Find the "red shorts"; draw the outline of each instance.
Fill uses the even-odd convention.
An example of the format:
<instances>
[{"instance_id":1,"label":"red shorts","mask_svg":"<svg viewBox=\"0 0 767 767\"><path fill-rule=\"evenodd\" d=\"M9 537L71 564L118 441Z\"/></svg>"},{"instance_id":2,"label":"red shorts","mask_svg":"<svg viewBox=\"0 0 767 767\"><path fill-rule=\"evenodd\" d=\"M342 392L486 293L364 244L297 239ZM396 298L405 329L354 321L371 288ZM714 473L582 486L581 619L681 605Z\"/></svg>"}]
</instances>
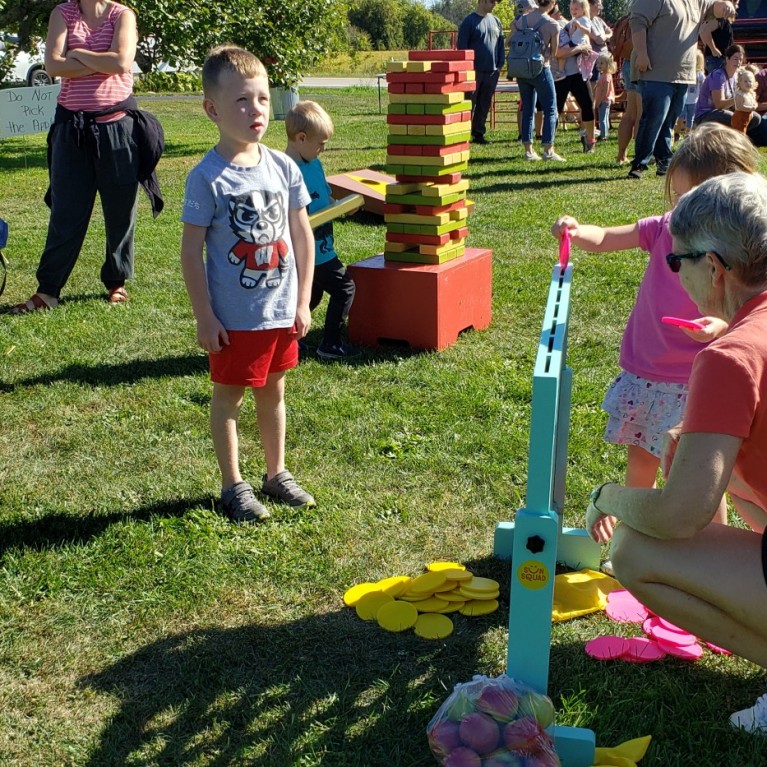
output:
<instances>
[{"instance_id":1,"label":"red shorts","mask_svg":"<svg viewBox=\"0 0 767 767\"><path fill-rule=\"evenodd\" d=\"M296 336L290 327L256 331L228 331L229 345L223 347L221 352L209 354L210 377L213 382L232 386L263 387L269 374L288 370L298 365L298 346Z\"/></svg>"}]
</instances>

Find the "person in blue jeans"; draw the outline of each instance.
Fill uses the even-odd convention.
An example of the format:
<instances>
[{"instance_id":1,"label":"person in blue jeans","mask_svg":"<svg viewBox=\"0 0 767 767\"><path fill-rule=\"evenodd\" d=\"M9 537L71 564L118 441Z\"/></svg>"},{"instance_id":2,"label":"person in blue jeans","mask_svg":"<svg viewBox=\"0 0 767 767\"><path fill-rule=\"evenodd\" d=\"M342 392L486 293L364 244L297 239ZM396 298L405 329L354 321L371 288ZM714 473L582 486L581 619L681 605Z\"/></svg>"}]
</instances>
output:
<instances>
[{"instance_id":1,"label":"person in blue jeans","mask_svg":"<svg viewBox=\"0 0 767 767\"><path fill-rule=\"evenodd\" d=\"M478 0L477 9L465 17L461 23L458 31L456 48L474 51L474 65L476 77L476 88L472 95L471 139L474 144L485 144L489 143L485 137L486 129L486 122L501 70L505 62L505 52L502 22L491 12L499 0Z\"/></svg>"},{"instance_id":2,"label":"person in blue jeans","mask_svg":"<svg viewBox=\"0 0 767 767\"><path fill-rule=\"evenodd\" d=\"M537 7L523 17L523 22L517 19L514 23L517 28L524 22L530 28L536 28L543 42L544 65L540 74L531 79L517 78L522 108L521 129L526 161L544 160L563 160L554 150L554 137L557 120L556 95L554 83L550 67L550 59L557 56L560 27L555 21L549 17L548 13L556 4L555 0L537 0ZM543 158L533 149L533 130L536 99L540 102L543 114L542 135Z\"/></svg>"},{"instance_id":3,"label":"person in blue jeans","mask_svg":"<svg viewBox=\"0 0 767 767\"><path fill-rule=\"evenodd\" d=\"M639 79L638 87L642 101L642 115L638 125L635 143L635 156L627 177L639 179L646 170L654 155L656 162L656 175L665 176L672 153L673 128L683 109L688 85L696 82L695 53L701 25L705 19L729 17L736 12L730 0L694 0L690 3L659 3L654 0L633 0L629 18Z\"/></svg>"}]
</instances>

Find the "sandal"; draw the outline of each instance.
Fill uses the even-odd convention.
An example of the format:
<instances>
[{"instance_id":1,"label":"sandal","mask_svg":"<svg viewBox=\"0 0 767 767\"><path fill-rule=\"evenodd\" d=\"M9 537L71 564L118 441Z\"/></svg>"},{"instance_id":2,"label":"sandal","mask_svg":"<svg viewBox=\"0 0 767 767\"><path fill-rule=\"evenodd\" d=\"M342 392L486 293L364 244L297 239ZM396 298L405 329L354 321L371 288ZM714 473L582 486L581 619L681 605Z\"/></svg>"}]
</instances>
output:
<instances>
[{"instance_id":1,"label":"sandal","mask_svg":"<svg viewBox=\"0 0 767 767\"><path fill-rule=\"evenodd\" d=\"M50 305L37 293L35 293L25 302L17 304L9 310L9 314L22 315L42 310L48 310L58 305L59 304Z\"/></svg>"},{"instance_id":2,"label":"sandal","mask_svg":"<svg viewBox=\"0 0 767 767\"><path fill-rule=\"evenodd\" d=\"M127 292L123 286L119 286L109 290L107 299L110 304L119 304L128 302L128 296Z\"/></svg>"}]
</instances>

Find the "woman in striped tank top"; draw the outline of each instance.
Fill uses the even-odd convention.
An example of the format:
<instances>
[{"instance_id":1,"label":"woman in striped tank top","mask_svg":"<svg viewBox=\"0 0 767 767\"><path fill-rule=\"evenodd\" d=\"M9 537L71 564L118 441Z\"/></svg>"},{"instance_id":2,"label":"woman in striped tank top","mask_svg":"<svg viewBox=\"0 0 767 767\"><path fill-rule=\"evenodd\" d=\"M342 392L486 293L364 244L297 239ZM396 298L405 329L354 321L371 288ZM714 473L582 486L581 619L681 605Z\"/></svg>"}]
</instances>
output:
<instances>
[{"instance_id":1,"label":"woman in striped tank top","mask_svg":"<svg viewBox=\"0 0 767 767\"><path fill-rule=\"evenodd\" d=\"M133 79L131 71L135 56L137 37L135 14L129 8L110 0L76 0L57 5L50 15L45 58L47 72L62 79L56 117L48 137L49 164L51 213L46 243L37 272L38 290L29 300L13 308L16 314L51 308L58 304L60 293L75 265L87 231L97 191L100 196L106 231L106 253L100 276L112 304L126 302L125 280L133 275L135 221L138 187L138 157L134 135L134 119L124 102L132 96Z\"/></svg>"}]
</instances>

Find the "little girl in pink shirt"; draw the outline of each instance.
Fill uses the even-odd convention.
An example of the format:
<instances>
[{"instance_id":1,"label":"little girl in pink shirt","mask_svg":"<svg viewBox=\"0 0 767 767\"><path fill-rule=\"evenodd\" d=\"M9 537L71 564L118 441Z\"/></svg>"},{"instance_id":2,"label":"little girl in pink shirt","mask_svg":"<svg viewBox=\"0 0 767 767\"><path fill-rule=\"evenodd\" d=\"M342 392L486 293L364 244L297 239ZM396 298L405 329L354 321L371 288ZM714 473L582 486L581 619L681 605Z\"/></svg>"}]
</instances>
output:
<instances>
[{"instance_id":1,"label":"little girl in pink shirt","mask_svg":"<svg viewBox=\"0 0 767 767\"><path fill-rule=\"evenodd\" d=\"M671 271L665 257L672 252L672 242L668 227L670 213L643 219L633 224L605 228L582 224L569 215L561 216L552 227L552 234L560 239L565 229L569 230L573 243L584 250L595 253L640 248L649 254L649 260L621 343L620 372L607 391L602 406L609 416L604 438L609 442L629 446L625 485L632 487L653 487L656 482L665 433L682 422L687 396L688 382L694 357L701 346L717 337L727 328L723 321L712 317L697 317L698 309L681 286L678 275ZM708 178L737 171L756 172L759 156L750 141L725 126L709 123L695 129L673 156L666 180L666 196L672 208L678 198ZM705 326L698 331L662 324L661 317L668 315L696 321ZM726 523L726 507L723 503L715 521Z\"/></svg>"}]
</instances>

